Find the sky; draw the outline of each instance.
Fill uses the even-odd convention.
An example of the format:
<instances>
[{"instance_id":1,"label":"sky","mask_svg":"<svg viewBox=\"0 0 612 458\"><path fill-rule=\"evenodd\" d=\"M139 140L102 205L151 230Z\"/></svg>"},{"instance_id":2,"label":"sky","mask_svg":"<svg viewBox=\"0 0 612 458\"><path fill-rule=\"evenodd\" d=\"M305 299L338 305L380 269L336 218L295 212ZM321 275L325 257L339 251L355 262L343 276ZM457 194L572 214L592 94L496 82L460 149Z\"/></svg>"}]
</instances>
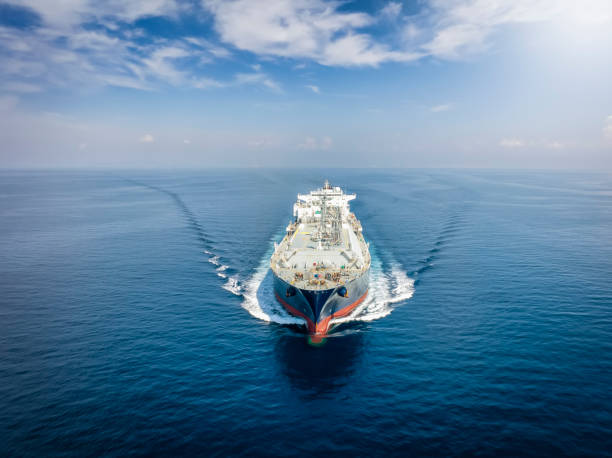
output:
<instances>
[{"instance_id":1,"label":"sky","mask_svg":"<svg viewBox=\"0 0 612 458\"><path fill-rule=\"evenodd\" d=\"M307 0L0 0L0 168L94 167L165 168L246 167L397 167L583 169L612 170L612 0L393 0L343 1Z\"/></svg>"}]
</instances>

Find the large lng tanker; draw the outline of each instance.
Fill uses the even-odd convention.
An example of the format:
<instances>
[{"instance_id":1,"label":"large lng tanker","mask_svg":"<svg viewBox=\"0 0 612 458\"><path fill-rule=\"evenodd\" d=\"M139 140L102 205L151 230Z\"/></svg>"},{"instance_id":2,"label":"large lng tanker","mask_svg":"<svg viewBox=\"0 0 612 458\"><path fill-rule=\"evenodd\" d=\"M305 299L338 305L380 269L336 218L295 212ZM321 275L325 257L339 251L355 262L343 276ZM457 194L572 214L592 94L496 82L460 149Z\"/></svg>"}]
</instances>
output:
<instances>
[{"instance_id":1,"label":"large lng tanker","mask_svg":"<svg viewBox=\"0 0 612 458\"><path fill-rule=\"evenodd\" d=\"M355 198L356 194L344 194L340 187L333 187L326 181L323 187L307 194L298 194L298 199L293 208L294 220L287 227L287 232L280 244L275 244L275 250L270 261L274 279L274 287L276 298L290 314L304 319L313 340L320 340L328 333L331 319L348 315L364 300L368 292L369 274L371 260L368 246L363 237L361 224L350 211L349 202Z\"/></svg>"}]
</instances>

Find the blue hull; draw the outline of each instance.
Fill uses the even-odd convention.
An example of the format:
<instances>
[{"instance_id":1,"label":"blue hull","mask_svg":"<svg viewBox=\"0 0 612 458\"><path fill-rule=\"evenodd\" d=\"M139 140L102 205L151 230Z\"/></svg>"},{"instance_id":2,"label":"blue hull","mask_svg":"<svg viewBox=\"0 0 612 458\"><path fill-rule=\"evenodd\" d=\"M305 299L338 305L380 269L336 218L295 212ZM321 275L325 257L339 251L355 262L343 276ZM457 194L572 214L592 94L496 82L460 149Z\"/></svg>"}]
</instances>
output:
<instances>
[{"instance_id":1,"label":"blue hull","mask_svg":"<svg viewBox=\"0 0 612 458\"><path fill-rule=\"evenodd\" d=\"M325 335L329 329L331 319L348 315L366 298L369 284L369 269L362 276L349 282L344 285L347 291L347 297L344 297L337 292L341 287L322 290L313 290L296 288L280 278L273 271L275 297L289 313L305 320L310 334L317 335Z\"/></svg>"}]
</instances>

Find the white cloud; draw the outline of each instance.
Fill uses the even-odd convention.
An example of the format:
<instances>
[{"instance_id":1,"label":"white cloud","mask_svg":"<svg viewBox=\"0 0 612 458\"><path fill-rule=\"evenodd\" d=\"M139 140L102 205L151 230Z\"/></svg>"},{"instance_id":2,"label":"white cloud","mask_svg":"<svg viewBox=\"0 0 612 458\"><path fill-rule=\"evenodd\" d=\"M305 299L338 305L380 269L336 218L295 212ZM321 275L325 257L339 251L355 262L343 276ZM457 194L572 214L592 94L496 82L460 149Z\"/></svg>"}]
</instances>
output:
<instances>
[{"instance_id":1,"label":"white cloud","mask_svg":"<svg viewBox=\"0 0 612 458\"><path fill-rule=\"evenodd\" d=\"M612 142L612 115L610 115L605 119L604 123L603 132L604 138L608 141Z\"/></svg>"},{"instance_id":2,"label":"white cloud","mask_svg":"<svg viewBox=\"0 0 612 458\"><path fill-rule=\"evenodd\" d=\"M432 106L430 109L430 111L435 113L437 112L441 112L448 111L452 108L452 104L439 104L441 105Z\"/></svg>"},{"instance_id":3,"label":"white cloud","mask_svg":"<svg viewBox=\"0 0 612 458\"><path fill-rule=\"evenodd\" d=\"M413 41L419 37L423 32L416 24L409 22L403 29L401 35L403 41L409 43Z\"/></svg>"},{"instance_id":4,"label":"white cloud","mask_svg":"<svg viewBox=\"0 0 612 458\"><path fill-rule=\"evenodd\" d=\"M306 137L304 141L298 145L298 148L301 149L309 150L313 150L318 148L318 143L316 138L312 137Z\"/></svg>"},{"instance_id":5,"label":"white cloud","mask_svg":"<svg viewBox=\"0 0 612 458\"><path fill-rule=\"evenodd\" d=\"M402 9L402 4L398 2L391 1L381 9L380 13L381 17L388 19L393 19L397 18L400 14Z\"/></svg>"},{"instance_id":6,"label":"white cloud","mask_svg":"<svg viewBox=\"0 0 612 458\"><path fill-rule=\"evenodd\" d=\"M332 147L333 141L331 137L325 136L320 139L311 136L307 136L302 143L298 144L298 149L314 151L315 150L328 150Z\"/></svg>"},{"instance_id":7,"label":"white cloud","mask_svg":"<svg viewBox=\"0 0 612 458\"><path fill-rule=\"evenodd\" d=\"M544 148L549 149L558 150L566 148L566 144L560 141L556 140L537 139L527 140L522 139L518 138L504 138L499 142L499 146L506 148L513 149L523 148L540 149Z\"/></svg>"},{"instance_id":8,"label":"white cloud","mask_svg":"<svg viewBox=\"0 0 612 458\"><path fill-rule=\"evenodd\" d=\"M523 140L516 138L504 138L500 140L499 144L501 147L508 148L521 148L525 146L525 142Z\"/></svg>"},{"instance_id":9,"label":"white cloud","mask_svg":"<svg viewBox=\"0 0 612 458\"><path fill-rule=\"evenodd\" d=\"M612 3L608 0L585 0L586 4L565 0L439 0L423 1L420 14L402 15L402 3L393 1L386 4L376 16L360 12L339 11L342 2L318 0L202 0L203 5L213 14L215 27L222 40L242 50L247 50L260 55L314 60L321 64L331 66L376 66L385 62L407 62L430 56L446 59L456 59L488 49L491 45L491 36L504 25L558 21L606 24L612 21ZM392 20L404 24L397 37L390 33L382 37L374 37L363 30L382 20ZM398 41L402 43L394 47L389 44Z\"/></svg>"},{"instance_id":10,"label":"white cloud","mask_svg":"<svg viewBox=\"0 0 612 458\"><path fill-rule=\"evenodd\" d=\"M8 81L2 85L2 90L9 92L28 93L32 93L41 92L42 88L39 85L21 81Z\"/></svg>"},{"instance_id":11,"label":"white cloud","mask_svg":"<svg viewBox=\"0 0 612 458\"><path fill-rule=\"evenodd\" d=\"M545 147L551 149L563 149L567 146L563 143L555 140L556 141L545 141L544 144Z\"/></svg>"},{"instance_id":12,"label":"white cloud","mask_svg":"<svg viewBox=\"0 0 612 458\"><path fill-rule=\"evenodd\" d=\"M255 72L253 73L239 73L235 75L233 81L227 84L232 85L239 86L247 84L260 84L275 92L283 92L279 84L268 76L267 74L259 72Z\"/></svg>"},{"instance_id":13,"label":"white cloud","mask_svg":"<svg viewBox=\"0 0 612 458\"><path fill-rule=\"evenodd\" d=\"M17 40L27 44L27 51L0 54L0 77L9 81L19 78L20 85L8 89L15 92L33 91L35 87L43 88L56 87L68 87L72 89L80 87L112 85L143 89L147 89L152 84L146 79L154 74L149 69L140 54L155 51L136 47L128 40L120 40L109 37L105 32L89 32L76 28L70 32L49 28L39 28L31 30L10 30L0 27L0 49L6 41Z\"/></svg>"},{"instance_id":14,"label":"white cloud","mask_svg":"<svg viewBox=\"0 0 612 458\"><path fill-rule=\"evenodd\" d=\"M489 39L496 30L505 25L555 21L569 27L575 27L579 24L602 24L612 22L612 3L608 0L587 0L580 2L569 0L514 0L510 2L505 0L429 0L429 14L424 20L429 26L432 36L430 40L422 44L422 48L432 55L441 58L454 59L485 50L490 46Z\"/></svg>"},{"instance_id":15,"label":"white cloud","mask_svg":"<svg viewBox=\"0 0 612 458\"><path fill-rule=\"evenodd\" d=\"M218 58L227 58L232 54L226 49L205 39L191 36L182 38L148 40L140 41L148 35L144 29L125 29L123 23L151 16L165 16L173 19L195 6L173 0L138 0L127 2L116 0L97 2L89 0L65 0L50 3L45 0L23 0L22 5L35 11L42 19L41 26L24 30L0 26L0 83L0 89L9 92L35 92L57 87L84 88L100 86L116 86L144 90L153 90L165 84L182 87L206 88L231 86L237 83L235 79L223 82L201 74L201 65ZM279 87L269 78L260 78L252 84L260 84L273 88ZM93 30L86 24L101 23L106 29L101 28ZM188 65L181 65L184 60L191 60Z\"/></svg>"},{"instance_id":16,"label":"white cloud","mask_svg":"<svg viewBox=\"0 0 612 458\"><path fill-rule=\"evenodd\" d=\"M305 87L309 89L313 92L317 94L320 94L320 88L318 86L314 85L305 85Z\"/></svg>"},{"instance_id":17,"label":"white cloud","mask_svg":"<svg viewBox=\"0 0 612 458\"><path fill-rule=\"evenodd\" d=\"M128 1L116 0L109 0L102 2L96 2L88 0L65 0L52 2L45 0L20 0L21 4L34 10L41 15L45 25L65 29L80 23L85 18L102 20L106 18L115 18L122 21L131 22L143 17L152 16L162 16L173 15L181 7L176 0L132 0Z\"/></svg>"},{"instance_id":18,"label":"white cloud","mask_svg":"<svg viewBox=\"0 0 612 458\"><path fill-rule=\"evenodd\" d=\"M269 149L278 147L285 143L280 137L273 135L267 135L265 136L257 136L253 138L248 139L246 143L248 147L256 149L264 149L269 150Z\"/></svg>"},{"instance_id":19,"label":"white cloud","mask_svg":"<svg viewBox=\"0 0 612 458\"><path fill-rule=\"evenodd\" d=\"M144 143L154 143L155 141L154 137L150 134L148 133L144 135L139 139L139 142Z\"/></svg>"},{"instance_id":20,"label":"white cloud","mask_svg":"<svg viewBox=\"0 0 612 458\"><path fill-rule=\"evenodd\" d=\"M186 37L184 40L196 46L201 50L211 54L213 56L219 58L227 58L231 56L231 52L228 50L209 41L202 38L194 37Z\"/></svg>"},{"instance_id":21,"label":"white cloud","mask_svg":"<svg viewBox=\"0 0 612 458\"><path fill-rule=\"evenodd\" d=\"M0 89L10 93L38 92L50 88L59 87L82 88L102 86L113 86L144 90L152 90L165 85L202 89L219 88L250 84L263 86L281 93L280 85L266 74L258 70L253 73L238 74L224 81L202 75L198 65L182 65L184 60L211 60L217 55L224 55L222 48L202 39L191 37L183 39L159 40L147 45L138 44L130 37L112 37L103 31L88 31L74 25L70 33L55 28L39 28L25 31L0 27L0 52L5 44L18 41L24 44L19 52L0 53Z\"/></svg>"},{"instance_id":22,"label":"white cloud","mask_svg":"<svg viewBox=\"0 0 612 458\"><path fill-rule=\"evenodd\" d=\"M591 23L612 21L612 3L608 0L586 0L586 4L553 0L516 0L510 3L502 0L429 0L418 15L403 15L401 2L389 1L376 15L341 10L342 2L321 0L201 0L201 5L212 14L214 26L222 40L240 49L251 51L265 58L282 57L313 61L330 66L376 66L386 62L409 62L429 55L451 59L487 49L493 31L504 25L546 21L571 16ZM158 40L139 40L148 33L142 29L126 29L121 25L149 16L178 17L182 14L197 12L195 4L176 0L147 0L94 2L90 0L64 0L57 2L42 0L22 0L21 4L36 11L42 17L42 26L28 30L0 27L0 77L6 92L35 92L42 88L109 85L145 90L155 89L166 84L179 87L219 88L252 83L280 92L280 85L264 73L259 64L252 65L254 73L238 74L226 82L201 74L201 67L217 59L230 57L231 53L226 47L197 36ZM381 19L392 19L404 25L401 30L373 37L366 28L380 23ZM94 29L84 26L96 22L103 24L106 29ZM189 58L190 65L180 65Z\"/></svg>"},{"instance_id":23,"label":"white cloud","mask_svg":"<svg viewBox=\"0 0 612 458\"><path fill-rule=\"evenodd\" d=\"M325 65L354 66L370 65L374 66L387 61L406 61L418 58L417 54L391 50L388 46L376 42L370 35L357 32L358 29L371 25L375 22L374 18L366 13L356 12L341 12L337 10L340 4L321 0L284 0L271 2L267 0L203 0L203 5L213 13L215 27L222 40L239 48L263 55L296 58L308 58Z\"/></svg>"},{"instance_id":24,"label":"white cloud","mask_svg":"<svg viewBox=\"0 0 612 458\"><path fill-rule=\"evenodd\" d=\"M153 39L145 29L123 27L138 19L153 16L177 18L181 15L202 13L196 9L202 7L212 14L213 23L221 41L242 50L248 50L266 59L282 57L298 59L296 68L302 68L310 61L329 66L377 66L386 62L410 62L429 56L452 60L487 49L496 30L508 24L523 24L568 18L590 24L609 24L612 20L612 2L608 0L586 0L582 2L562 0L423 0L421 13L407 15L399 1L390 1L375 14L343 10L342 0L202 0L198 3L175 0L94 1L90 0L64 0L57 2L42 0L22 0L19 4L32 9L42 17L42 26L25 30L0 26L0 89L9 93L32 93L52 87L75 88L79 87L115 86L152 91L166 85L204 89L229 87L250 84L262 86L281 93L280 84L265 73L259 64L252 65L252 73L239 73L222 81L202 73L210 62L233 56L226 46L198 36L178 38ZM370 34L371 26L380 27L384 20L394 20L393 27L388 24L385 33ZM96 22L104 26L95 30L86 25Z\"/></svg>"},{"instance_id":25,"label":"white cloud","mask_svg":"<svg viewBox=\"0 0 612 458\"><path fill-rule=\"evenodd\" d=\"M134 69L137 73L140 72L140 76L145 78L149 76L177 85L182 84L187 79L187 74L183 71L177 70L173 62L173 60L189 56L188 51L182 47L174 46L169 46L156 49L148 57L142 60L146 68Z\"/></svg>"},{"instance_id":26,"label":"white cloud","mask_svg":"<svg viewBox=\"0 0 612 458\"><path fill-rule=\"evenodd\" d=\"M332 66L376 66L383 62L391 61L400 62L407 62L416 60L423 56L419 53L398 51L390 51L387 46L373 42L370 36L363 34L354 34L350 33L346 35L329 42L323 51L323 54L316 59L322 64Z\"/></svg>"},{"instance_id":27,"label":"white cloud","mask_svg":"<svg viewBox=\"0 0 612 458\"><path fill-rule=\"evenodd\" d=\"M456 24L437 31L435 37L428 43L423 46L429 53L435 56L450 59L457 58L464 53L473 53L482 51L486 48L485 39L490 31L473 24Z\"/></svg>"},{"instance_id":28,"label":"white cloud","mask_svg":"<svg viewBox=\"0 0 612 458\"><path fill-rule=\"evenodd\" d=\"M183 142L184 144L188 145L192 142L188 139L184 139Z\"/></svg>"},{"instance_id":29,"label":"white cloud","mask_svg":"<svg viewBox=\"0 0 612 458\"><path fill-rule=\"evenodd\" d=\"M249 140L247 144L251 147L258 148L266 145L266 140L264 139L252 139L254 140Z\"/></svg>"}]
</instances>

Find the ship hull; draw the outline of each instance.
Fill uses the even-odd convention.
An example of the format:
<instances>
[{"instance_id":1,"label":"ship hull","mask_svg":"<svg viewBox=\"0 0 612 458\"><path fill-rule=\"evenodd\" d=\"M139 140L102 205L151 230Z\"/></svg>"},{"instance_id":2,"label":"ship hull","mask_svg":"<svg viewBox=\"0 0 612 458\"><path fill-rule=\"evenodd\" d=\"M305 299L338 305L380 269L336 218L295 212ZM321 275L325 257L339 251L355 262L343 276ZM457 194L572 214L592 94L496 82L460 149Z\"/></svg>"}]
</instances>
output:
<instances>
[{"instance_id":1,"label":"ship hull","mask_svg":"<svg viewBox=\"0 0 612 458\"><path fill-rule=\"evenodd\" d=\"M347 293L345 298L338 293L339 287L335 287L330 289L316 290L302 289L294 287L279 277L273 271L275 296L278 301L291 315L305 319L309 334L323 338L328 333L332 319L347 316L364 301L368 293L369 277L369 269L360 276L344 284Z\"/></svg>"}]
</instances>

